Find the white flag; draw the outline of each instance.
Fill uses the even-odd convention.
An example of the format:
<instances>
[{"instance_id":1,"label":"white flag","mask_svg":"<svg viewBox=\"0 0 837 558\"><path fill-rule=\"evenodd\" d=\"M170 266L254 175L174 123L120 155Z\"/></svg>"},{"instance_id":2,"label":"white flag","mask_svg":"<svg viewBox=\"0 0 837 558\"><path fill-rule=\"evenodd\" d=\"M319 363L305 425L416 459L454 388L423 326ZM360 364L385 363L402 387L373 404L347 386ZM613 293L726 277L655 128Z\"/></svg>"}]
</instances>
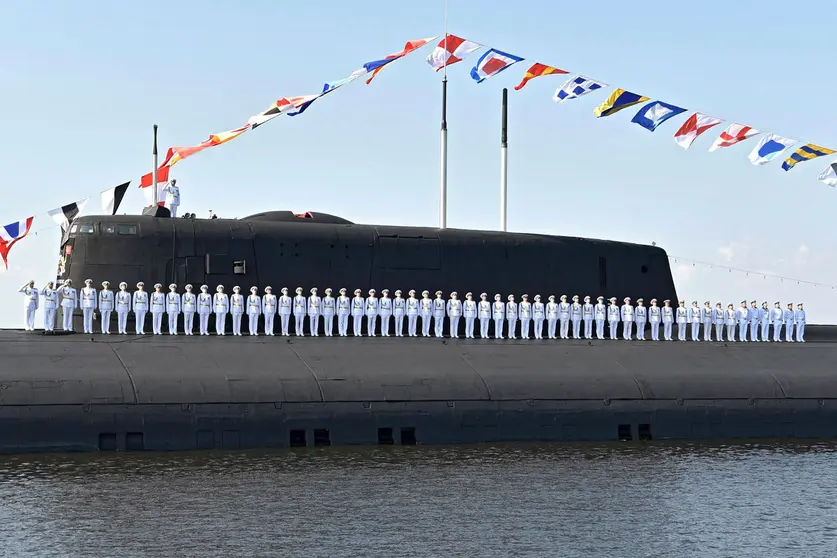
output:
<instances>
[{"instance_id":1,"label":"white flag","mask_svg":"<svg viewBox=\"0 0 837 558\"><path fill-rule=\"evenodd\" d=\"M104 214L109 215L115 215L130 184L130 181L105 191L101 192L101 203Z\"/></svg>"},{"instance_id":2,"label":"white flag","mask_svg":"<svg viewBox=\"0 0 837 558\"><path fill-rule=\"evenodd\" d=\"M583 95L590 93L603 87L607 87L607 84L590 79L580 75L570 79L557 89L553 97L554 102L564 102L565 100L574 99Z\"/></svg>"},{"instance_id":3,"label":"white flag","mask_svg":"<svg viewBox=\"0 0 837 558\"><path fill-rule=\"evenodd\" d=\"M833 187L837 187L837 160L827 167L818 175L818 179L827 185Z\"/></svg>"},{"instance_id":4,"label":"white flag","mask_svg":"<svg viewBox=\"0 0 837 558\"><path fill-rule=\"evenodd\" d=\"M760 133L760 131L751 127L735 123L733 123L724 131L720 135L709 149L710 153L718 149L728 147L745 140Z\"/></svg>"},{"instance_id":5,"label":"white flag","mask_svg":"<svg viewBox=\"0 0 837 558\"><path fill-rule=\"evenodd\" d=\"M748 157L751 163L755 165L764 165L779 155L785 150L797 141L787 138L772 133L763 137L753 150Z\"/></svg>"},{"instance_id":6,"label":"white flag","mask_svg":"<svg viewBox=\"0 0 837 558\"><path fill-rule=\"evenodd\" d=\"M62 231L66 231L69 227L73 220L81 214L89 198L84 199L49 211L48 213L57 224L61 227Z\"/></svg>"}]
</instances>

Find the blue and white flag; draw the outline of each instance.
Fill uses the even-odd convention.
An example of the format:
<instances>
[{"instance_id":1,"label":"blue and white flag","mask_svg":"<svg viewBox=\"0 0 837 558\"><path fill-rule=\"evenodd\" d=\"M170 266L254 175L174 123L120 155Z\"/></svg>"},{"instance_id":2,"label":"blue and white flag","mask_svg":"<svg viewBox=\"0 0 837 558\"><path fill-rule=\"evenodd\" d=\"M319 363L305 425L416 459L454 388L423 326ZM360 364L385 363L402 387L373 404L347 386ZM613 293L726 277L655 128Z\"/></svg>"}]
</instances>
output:
<instances>
[{"instance_id":1,"label":"blue and white flag","mask_svg":"<svg viewBox=\"0 0 837 558\"><path fill-rule=\"evenodd\" d=\"M523 59L523 58L496 50L497 49L490 49L481 56L474 67L471 71L471 76L478 84L490 77L497 74Z\"/></svg>"},{"instance_id":2,"label":"blue and white flag","mask_svg":"<svg viewBox=\"0 0 837 558\"><path fill-rule=\"evenodd\" d=\"M636 114L631 121L653 132L658 126L667 120L686 111L687 110L664 102L656 101L643 106Z\"/></svg>"},{"instance_id":3,"label":"blue and white flag","mask_svg":"<svg viewBox=\"0 0 837 558\"><path fill-rule=\"evenodd\" d=\"M325 84L324 85L322 93L316 95L309 99L304 101L298 108L293 109L286 113L290 116L295 116L303 113L314 101L344 85L350 83L359 77L354 74L346 78Z\"/></svg>"},{"instance_id":4,"label":"blue and white flag","mask_svg":"<svg viewBox=\"0 0 837 558\"><path fill-rule=\"evenodd\" d=\"M573 99L607 86L607 84L590 79L580 75L565 82L554 94L553 99L556 102L562 102L566 100Z\"/></svg>"},{"instance_id":5,"label":"blue and white flag","mask_svg":"<svg viewBox=\"0 0 837 558\"><path fill-rule=\"evenodd\" d=\"M751 163L755 165L764 165L778 156L785 150L797 141L787 138L772 133L763 137L748 157Z\"/></svg>"}]
</instances>

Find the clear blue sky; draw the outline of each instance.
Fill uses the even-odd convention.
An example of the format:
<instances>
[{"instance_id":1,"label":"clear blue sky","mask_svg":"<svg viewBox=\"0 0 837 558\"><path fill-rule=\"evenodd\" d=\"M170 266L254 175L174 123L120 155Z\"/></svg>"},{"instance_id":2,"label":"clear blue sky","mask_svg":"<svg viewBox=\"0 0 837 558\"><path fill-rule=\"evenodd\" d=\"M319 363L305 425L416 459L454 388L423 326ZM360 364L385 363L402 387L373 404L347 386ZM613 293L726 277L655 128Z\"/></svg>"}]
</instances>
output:
<instances>
[{"instance_id":1,"label":"clear blue sky","mask_svg":"<svg viewBox=\"0 0 837 558\"><path fill-rule=\"evenodd\" d=\"M92 195L89 209L98 210L99 191L150 171L151 124L159 123L161 146L198 144L210 134L236 128L280 97L316 93L325 81L341 79L365 63L401 49L407 40L443 34L443 0L406 3L377 0L360 3L328 1L309 6L272 1L45 2L5 4L0 22L0 119L6 131L0 138L1 223L36 215L35 230L49 225L47 210ZM495 229L499 224L499 107L502 88L516 85L530 62L537 61L587 75L640 94L777 133L836 148L832 38L821 22L834 20L837 7L826 3L797 11L780 2L711 0L690 6L656 0L639 5L608 1L576 2L450 0L449 32L528 59L477 86L468 75L479 53L449 68L449 227ZM673 119L651 133L629 122L636 108L597 121L591 112L609 90L558 105L550 97L566 76L533 79L521 92L510 91L509 230L657 243L675 256L836 284L834 253L836 191L816 181L816 175L833 157L806 162L785 173L778 160L757 168L746 160L757 139L714 153L706 152L717 133L706 133L686 152L671 137L689 113ZM200 153L174 167L183 198L180 211L240 217L267 209L320 210L363 223L438 225L440 78L424 61L428 47L388 66L369 86L358 81L320 100L299 118L282 117L223 146ZM833 322L837 290L755 277L673 261L678 291L683 298L737 303L743 298L806 302L810 322ZM9 272L0 270L0 328L22 325L20 285L32 277L41 286L56 274L58 228L53 228L20 242L12 251ZM144 200L133 186L121 209L138 213Z\"/></svg>"}]
</instances>

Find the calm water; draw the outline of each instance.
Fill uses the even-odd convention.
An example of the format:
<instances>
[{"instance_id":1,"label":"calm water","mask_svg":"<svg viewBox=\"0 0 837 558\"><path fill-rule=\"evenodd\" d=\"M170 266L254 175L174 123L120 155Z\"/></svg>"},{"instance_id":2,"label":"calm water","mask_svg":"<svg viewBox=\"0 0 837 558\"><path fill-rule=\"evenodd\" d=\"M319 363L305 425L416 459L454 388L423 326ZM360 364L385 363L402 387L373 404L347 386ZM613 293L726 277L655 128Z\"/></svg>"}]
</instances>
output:
<instances>
[{"instance_id":1,"label":"calm water","mask_svg":"<svg viewBox=\"0 0 837 558\"><path fill-rule=\"evenodd\" d=\"M29 456L0 458L0 556L646 556L837 556L837 444L788 445L779 443L701 446L654 444L650 445L521 445L342 449L330 448L268 453L211 453L136 455Z\"/></svg>"}]
</instances>

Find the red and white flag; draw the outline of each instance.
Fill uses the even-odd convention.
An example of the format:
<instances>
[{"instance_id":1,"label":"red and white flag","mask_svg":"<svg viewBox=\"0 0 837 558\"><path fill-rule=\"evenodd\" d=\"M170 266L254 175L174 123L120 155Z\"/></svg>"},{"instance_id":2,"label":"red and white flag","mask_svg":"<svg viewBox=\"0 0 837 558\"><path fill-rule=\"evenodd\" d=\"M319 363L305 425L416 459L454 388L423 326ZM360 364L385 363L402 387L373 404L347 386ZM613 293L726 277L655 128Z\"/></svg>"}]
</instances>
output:
<instances>
[{"instance_id":1,"label":"red and white flag","mask_svg":"<svg viewBox=\"0 0 837 558\"><path fill-rule=\"evenodd\" d=\"M723 119L717 118L697 112L690 116L675 134L674 137L676 143L685 149L688 149L697 137L709 129L723 122Z\"/></svg>"},{"instance_id":2,"label":"red and white flag","mask_svg":"<svg viewBox=\"0 0 837 558\"><path fill-rule=\"evenodd\" d=\"M760 131L751 127L733 123L723 132L720 135L709 149L709 153L721 148L728 147L745 140L760 133Z\"/></svg>"},{"instance_id":3,"label":"red and white flag","mask_svg":"<svg viewBox=\"0 0 837 558\"><path fill-rule=\"evenodd\" d=\"M436 71L460 61L470 54L482 47L480 44L466 40L456 36L448 34L447 37L442 39L426 60Z\"/></svg>"}]
</instances>

